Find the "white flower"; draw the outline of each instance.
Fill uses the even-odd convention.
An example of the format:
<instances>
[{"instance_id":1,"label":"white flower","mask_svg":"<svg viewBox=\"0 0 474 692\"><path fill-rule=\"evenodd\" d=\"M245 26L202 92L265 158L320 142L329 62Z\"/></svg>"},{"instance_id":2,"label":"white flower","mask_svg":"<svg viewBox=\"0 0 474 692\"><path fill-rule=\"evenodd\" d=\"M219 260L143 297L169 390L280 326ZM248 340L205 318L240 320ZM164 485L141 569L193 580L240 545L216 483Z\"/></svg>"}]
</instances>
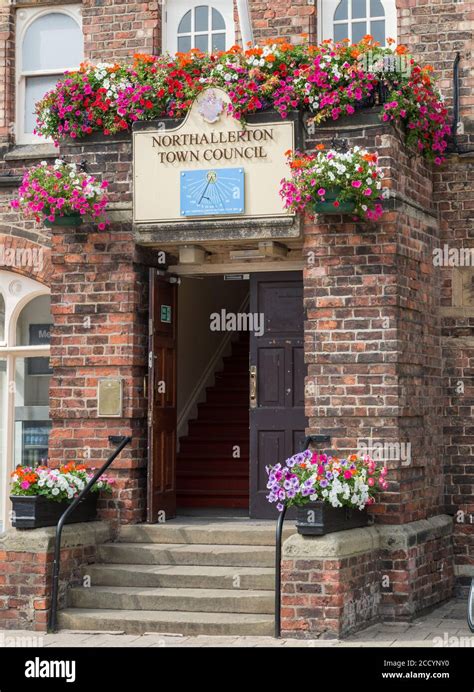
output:
<instances>
[{"instance_id":1,"label":"white flower","mask_svg":"<svg viewBox=\"0 0 474 692\"><path fill-rule=\"evenodd\" d=\"M52 490L52 494L56 496L57 495L61 492L60 491L58 488L53 488Z\"/></svg>"}]
</instances>

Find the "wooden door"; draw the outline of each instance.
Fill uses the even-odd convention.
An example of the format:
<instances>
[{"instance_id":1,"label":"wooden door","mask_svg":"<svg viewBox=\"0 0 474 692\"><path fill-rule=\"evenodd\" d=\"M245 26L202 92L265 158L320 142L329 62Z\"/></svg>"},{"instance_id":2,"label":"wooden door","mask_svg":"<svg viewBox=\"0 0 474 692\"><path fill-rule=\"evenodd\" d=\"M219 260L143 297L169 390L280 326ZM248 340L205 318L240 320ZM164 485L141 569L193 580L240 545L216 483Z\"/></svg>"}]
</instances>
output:
<instances>
[{"instance_id":1,"label":"wooden door","mask_svg":"<svg viewBox=\"0 0 474 692\"><path fill-rule=\"evenodd\" d=\"M300 449L304 440L307 423L304 413L304 326L303 285L301 272L251 273L250 298L250 311L252 315L262 313L264 328L263 335L257 336L254 330L251 334L250 352L250 516L257 518L275 518L278 513L274 505L270 505L266 499L268 492L266 466L282 462Z\"/></svg>"},{"instance_id":2,"label":"wooden door","mask_svg":"<svg viewBox=\"0 0 474 692\"><path fill-rule=\"evenodd\" d=\"M177 284L176 279L159 270L151 269L149 274L150 286L149 352L148 403L148 465L147 488L147 521L152 523L175 516L176 512L176 438L177 416L177 360L176 353L177 331Z\"/></svg>"}]
</instances>

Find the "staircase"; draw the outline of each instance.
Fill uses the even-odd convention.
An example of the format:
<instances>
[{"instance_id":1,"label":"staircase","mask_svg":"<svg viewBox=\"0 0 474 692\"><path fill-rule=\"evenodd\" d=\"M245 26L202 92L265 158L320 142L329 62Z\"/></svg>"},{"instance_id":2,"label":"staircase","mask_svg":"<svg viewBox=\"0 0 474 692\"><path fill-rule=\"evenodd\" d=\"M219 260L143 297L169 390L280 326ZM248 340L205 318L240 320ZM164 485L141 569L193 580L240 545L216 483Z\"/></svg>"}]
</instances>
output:
<instances>
[{"instance_id":1,"label":"staircase","mask_svg":"<svg viewBox=\"0 0 474 692\"><path fill-rule=\"evenodd\" d=\"M267 635L273 634L274 590L274 550L275 524L271 521L228 519L203 519L187 518L172 520L162 525L133 525L121 527L117 542L98 545L97 563L86 567L83 573L90 576L91 586L72 587L68 592L68 608L59 612L59 627L80 630L121 631L127 633L163 632L190 635ZM284 538L288 537L294 530L291 526L285 530Z\"/></svg>"},{"instance_id":2,"label":"staircase","mask_svg":"<svg viewBox=\"0 0 474 692\"><path fill-rule=\"evenodd\" d=\"M216 373L214 386L206 388L206 401L198 405L198 414L196 419L189 422L188 436L180 438L180 450L177 456L177 507L210 507L249 508L249 332L242 332L232 346L232 355L225 357L222 371ZM237 445L240 449L240 456L236 458L234 451Z\"/></svg>"}]
</instances>

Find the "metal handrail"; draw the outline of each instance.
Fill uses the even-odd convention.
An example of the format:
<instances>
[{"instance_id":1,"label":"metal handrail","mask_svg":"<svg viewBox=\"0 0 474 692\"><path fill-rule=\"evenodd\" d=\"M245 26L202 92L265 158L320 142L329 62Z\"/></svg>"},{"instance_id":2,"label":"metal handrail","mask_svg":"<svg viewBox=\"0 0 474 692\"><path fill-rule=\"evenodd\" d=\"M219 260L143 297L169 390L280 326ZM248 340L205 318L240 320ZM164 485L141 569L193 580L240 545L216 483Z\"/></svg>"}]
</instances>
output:
<instances>
[{"instance_id":1,"label":"metal handrail","mask_svg":"<svg viewBox=\"0 0 474 692\"><path fill-rule=\"evenodd\" d=\"M56 527L53 572L51 603L50 613L48 625L48 631L53 633L57 631L57 617L58 593L61 553L60 554L62 532L65 521L78 505L81 501L90 491L93 486L120 453L131 441L133 437L117 436L110 436L109 441L119 444L103 465L93 476L84 488L63 513L59 519Z\"/></svg>"},{"instance_id":2,"label":"metal handrail","mask_svg":"<svg viewBox=\"0 0 474 692\"><path fill-rule=\"evenodd\" d=\"M473 617L474 609L474 577L471 582L471 585L468 600L468 608L467 621L470 629L474 634L474 621Z\"/></svg>"},{"instance_id":3,"label":"metal handrail","mask_svg":"<svg viewBox=\"0 0 474 692\"><path fill-rule=\"evenodd\" d=\"M281 546L283 525L287 510L286 504L279 515L277 522L276 533L275 568L275 605L274 628L274 634L275 638L280 638L281 634ZM310 435L305 438L304 445L302 451L306 451L311 444L317 444L328 443L332 440L330 435Z\"/></svg>"}]
</instances>

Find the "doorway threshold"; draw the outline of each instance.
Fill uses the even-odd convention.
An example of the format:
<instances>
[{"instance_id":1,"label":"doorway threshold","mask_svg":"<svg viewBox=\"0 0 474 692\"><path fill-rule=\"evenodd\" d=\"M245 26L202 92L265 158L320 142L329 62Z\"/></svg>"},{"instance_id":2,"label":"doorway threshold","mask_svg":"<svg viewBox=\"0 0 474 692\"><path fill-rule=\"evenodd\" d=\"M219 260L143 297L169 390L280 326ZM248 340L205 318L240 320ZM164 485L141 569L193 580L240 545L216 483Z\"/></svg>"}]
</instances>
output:
<instances>
[{"instance_id":1,"label":"doorway threshold","mask_svg":"<svg viewBox=\"0 0 474 692\"><path fill-rule=\"evenodd\" d=\"M242 508L217 508L213 507L205 508L183 508L177 507L177 518L185 517L204 518L216 519L249 520L249 513L248 509Z\"/></svg>"}]
</instances>

